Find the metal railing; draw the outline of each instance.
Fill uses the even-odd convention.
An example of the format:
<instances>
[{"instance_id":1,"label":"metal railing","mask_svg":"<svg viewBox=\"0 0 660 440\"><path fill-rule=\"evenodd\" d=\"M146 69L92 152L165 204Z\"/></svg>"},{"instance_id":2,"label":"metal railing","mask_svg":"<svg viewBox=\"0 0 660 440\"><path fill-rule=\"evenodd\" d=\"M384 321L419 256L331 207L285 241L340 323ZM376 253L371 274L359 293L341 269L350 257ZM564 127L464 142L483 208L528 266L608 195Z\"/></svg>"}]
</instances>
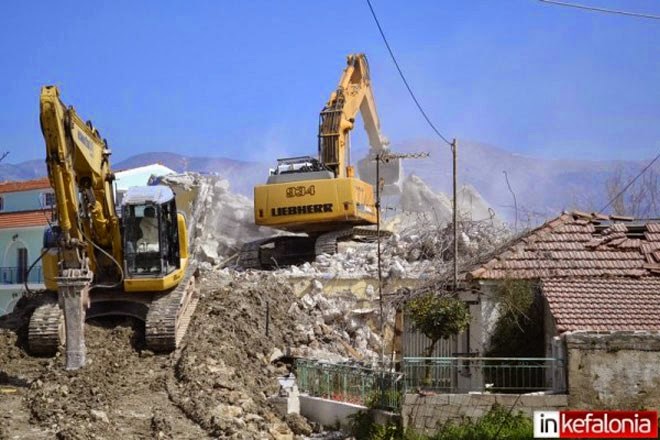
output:
<instances>
[{"instance_id":1,"label":"metal railing","mask_svg":"<svg viewBox=\"0 0 660 440\"><path fill-rule=\"evenodd\" d=\"M303 359L298 359L295 364L297 380L300 391L314 396L376 408L391 410L397 410L400 406L403 389L402 373L375 370L359 366L340 364L335 364Z\"/></svg>"},{"instance_id":2,"label":"metal railing","mask_svg":"<svg viewBox=\"0 0 660 440\"><path fill-rule=\"evenodd\" d=\"M480 391L520 393L539 391L551 391L560 392L564 391L564 360L553 358L516 358L494 357L440 357L434 358L410 357L404 358L403 367L405 378L405 385L408 390L423 389L453 393L462 393L472 391Z\"/></svg>"},{"instance_id":3,"label":"metal railing","mask_svg":"<svg viewBox=\"0 0 660 440\"><path fill-rule=\"evenodd\" d=\"M19 267L0 267L0 284L23 284L27 280L28 283L43 283L42 266L34 266L28 275L27 268Z\"/></svg>"}]
</instances>

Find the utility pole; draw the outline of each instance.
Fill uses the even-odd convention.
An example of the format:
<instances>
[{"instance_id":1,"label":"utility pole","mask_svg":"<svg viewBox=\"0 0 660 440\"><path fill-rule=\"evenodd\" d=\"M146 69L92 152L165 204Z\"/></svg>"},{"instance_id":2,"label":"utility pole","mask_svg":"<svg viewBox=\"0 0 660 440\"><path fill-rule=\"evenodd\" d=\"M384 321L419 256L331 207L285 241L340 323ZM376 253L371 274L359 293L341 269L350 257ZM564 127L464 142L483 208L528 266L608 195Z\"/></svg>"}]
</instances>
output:
<instances>
[{"instance_id":1,"label":"utility pole","mask_svg":"<svg viewBox=\"0 0 660 440\"><path fill-rule=\"evenodd\" d=\"M383 287L382 279L381 250L380 218L381 194L380 165L381 161L388 162L393 159L415 159L428 158L430 153L426 152L412 153L400 153L382 152L376 154L375 158L376 162L376 217L377 223L376 227L377 235L377 258L378 280L379 309L380 313L380 331L381 341L380 364L384 369L385 345L385 325L384 304L382 287Z\"/></svg>"},{"instance_id":2,"label":"utility pole","mask_svg":"<svg viewBox=\"0 0 660 440\"><path fill-rule=\"evenodd\" d=\"M377 223L376 227L377 235L377 261L379 304L380 328L381 343L380 364L384 369L384 353L385 349L384 332L384 324L385 320L384 315L384 308L382 290L382 277L381 254L380 225L380 205L381 207L380 198L381 187L380 174L380 165L382 154L378 153L376 156L376 217Z\"/></svg>"},{"instance_id":3,"label":"utility pole","mask_svg":"<svg viewBox=\"0 0 660 440\"><path fill-rule=\"evenodd\" d=\"M457 140L454 138L451 142L453 179L453 252L454 256L453 261L453 288L454 294L457 294L458 288L458 211L457 188Z\"/></svg>"}]
</instances>

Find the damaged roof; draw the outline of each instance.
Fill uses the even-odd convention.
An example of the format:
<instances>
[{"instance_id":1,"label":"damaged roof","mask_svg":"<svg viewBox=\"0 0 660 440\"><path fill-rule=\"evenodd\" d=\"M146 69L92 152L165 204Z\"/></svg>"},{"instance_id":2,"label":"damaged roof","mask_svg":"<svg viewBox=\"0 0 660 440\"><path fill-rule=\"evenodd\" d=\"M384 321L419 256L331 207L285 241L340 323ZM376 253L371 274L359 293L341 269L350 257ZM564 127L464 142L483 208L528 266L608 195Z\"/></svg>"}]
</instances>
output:
<instances>
[{"instance_id":1,"label":"damaged roof","mask_svg":"<svg viewBox=\"0 0 660 440\"><path fill-rule=\"evenodd\" d=\"M650 220L637 220L630 218L589 214L575 211L563 214L519 238L499 252L488 261L469 271L468 278L485 280L510 278L519 279L544 279L562 277L595 277L606 276L641 277L655 274L660 275L660 219Z\"/></svg>"},{"instance_id":2,"label":"damaged roof","mask_svg":"<svg viewBox=\"0 0 660 440\"><path fill-rule=\"evenodd\" d=\"M540 280L541 288L559 332L578 330L607 331L618 330L660 330L660 219L643 220L578 212L565 213L512 242L467 273L467 279L479 280L524 279Z\"/></svg>"}]
</instances>

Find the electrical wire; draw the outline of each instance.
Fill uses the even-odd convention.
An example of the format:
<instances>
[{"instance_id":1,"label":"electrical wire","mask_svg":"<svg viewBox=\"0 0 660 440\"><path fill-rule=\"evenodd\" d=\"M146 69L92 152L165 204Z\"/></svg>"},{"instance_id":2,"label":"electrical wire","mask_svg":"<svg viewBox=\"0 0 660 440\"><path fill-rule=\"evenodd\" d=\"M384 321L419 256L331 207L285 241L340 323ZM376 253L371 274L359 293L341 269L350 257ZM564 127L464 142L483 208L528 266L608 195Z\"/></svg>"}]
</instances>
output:
<instances>
[{"instance_id":1,"label":"electrical wire","mask_svg":"<svg viewBox=\"0 0 660 440\"><path fill-rule=\"evenodd\" d=\"M403 82L416 106L428 124L432 129L447 145L452 146L452 143L444 136L441 133L435 126L428 116L419 102L407 80L391 48L380 23L375 12L370 0L366 1L386 47L390 55Z\"/></svg>"},{"instance_id":2,"label":"electrical wire","mask_svg":"<svg viewBox=\"0 0 660 440\"><path fill-rule=\"evenodd\" d=\"M635 182L638 179L660 158L660 152L658 155L631 180L620 192L610 199L610 201L602 208L597 213L602 213L606 209L611 206L614 201L624 194Z\"/></svg>"},{"instance_id":3,"label":"electrical wire","mask_svg":"<svg viewBox=\"0 0 660 440\"><path fill-rule=\"evenodd\" d=\"M590 11L595 12L599 12L622 15L627 16L639 18L644 18L649 19L660 20L660 16L651 14L632 12L619 10L615 10L595 7L572 3L565 2L553 0L538 0L541 2L555 5L568 7Z\"/></svg>"}]
</instances>

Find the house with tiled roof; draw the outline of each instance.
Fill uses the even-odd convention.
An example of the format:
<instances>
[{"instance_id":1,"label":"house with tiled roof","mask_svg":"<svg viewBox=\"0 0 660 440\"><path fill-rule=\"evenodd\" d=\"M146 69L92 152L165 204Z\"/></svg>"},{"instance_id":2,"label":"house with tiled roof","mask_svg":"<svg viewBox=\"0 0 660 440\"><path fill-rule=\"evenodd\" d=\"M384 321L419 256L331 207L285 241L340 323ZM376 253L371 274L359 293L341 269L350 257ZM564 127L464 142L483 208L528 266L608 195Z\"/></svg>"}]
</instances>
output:
<instances>
[{"instance_id":1,"label":"house with tiled roof","mask_svg":"<svg viewBox=\"0 0 660 440\"><path fill-rule=\"evenodd\" d=\"M660 220L636 220L630 218L572 212L561 215L519 238L483 263L478 265L465 274L466 281L486 292L499 281L509 279L536 281L548 310L546 328L548 337L571 331L660 330Z\"/></svg>"},{"instance_id":2,"label":"house with tiled roof","mask_svg":"<svg viewBox=\"0 0 660 440\"><path fill-rule=\"evenodd\" d=\"M557 359L564 365L570 404L581 406L640 406L660 404L660 317L660 219L642 219L575 212L567 212L514 240L462 273L464 292L471 294L472 330L464 344L481 355L492 355L493 343L500 343L499 355L509 355L506 350L517 345L511 332L497 342L498 322L502 313L502 287L513 282L528 285L542 311L518 337L536 338L530 346L544 349L529 355ZM525 354L518 352L510 355L520 356Z\"/></svg>"},{"instance_id":3,"label":"house with tiled roof","mask_svg":"<svg viewBox=\"0 0 660 440\"><path fill-rule=\"evenodd\" d=\"M26 282L31 289L44 289L41 267L38 263L29 272L28 269L41 253L44 231L50 222L52 208L55 202L54 195L47 178L21 181L0 182L0 315L10 312L22 293Z\"/></svg>"}]
</instances>

